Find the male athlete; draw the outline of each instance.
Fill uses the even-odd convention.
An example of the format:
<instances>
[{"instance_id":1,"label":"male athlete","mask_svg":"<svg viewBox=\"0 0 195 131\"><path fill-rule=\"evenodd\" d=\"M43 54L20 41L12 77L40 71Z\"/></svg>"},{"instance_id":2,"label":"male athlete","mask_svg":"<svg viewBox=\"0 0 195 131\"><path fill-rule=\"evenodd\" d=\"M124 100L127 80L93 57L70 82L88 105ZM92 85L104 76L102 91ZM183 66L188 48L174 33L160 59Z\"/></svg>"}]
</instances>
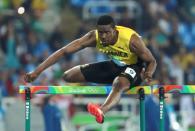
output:
<instances>
[{"instance_id":1,"label":"male athlete","mask_svg":"<svg viewBox=\"0 0 195 131\"><path fill-rule=\"evenodd\" d=\"M112 90L108 96L106 100L101 106L91 103L87 104L87 108L90 113L95 116L98 123L104 123L104 115L107 111L118 103L120 99L122 93L128 89L133 86L139 85L143 80L147 82L151 81L154 72L156 68L156 60L148 49L143 42L138 34L132 29L120 26L116 26L112 16L104 15L99 18L97 22L97 30L92 30L82 37L73 41L55 52L50 56L33 71L25 75L25 82L31 82L37 78L41 72L56 62L65 55L71 54L87 47L96 47L98 51L99 51L109 56L111 60L96 63L81 65L72 68L65 72L63 76L63 79L68 82L90 82L99 83L112 84ZM142 80L140 75L144 68L143 63L146 63L145 71Z\"/></svg>"}]
</instances>

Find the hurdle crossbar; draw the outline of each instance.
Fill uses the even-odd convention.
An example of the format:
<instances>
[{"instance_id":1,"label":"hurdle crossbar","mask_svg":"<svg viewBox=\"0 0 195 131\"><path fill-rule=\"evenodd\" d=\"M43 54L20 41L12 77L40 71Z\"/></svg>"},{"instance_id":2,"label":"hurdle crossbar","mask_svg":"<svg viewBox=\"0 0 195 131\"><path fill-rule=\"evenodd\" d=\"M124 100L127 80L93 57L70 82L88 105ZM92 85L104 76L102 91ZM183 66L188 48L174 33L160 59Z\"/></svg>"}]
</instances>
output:
<instances>
[{"instance_id":1,"label":"hurdle crossbar","mask_svg":"<svg viewBox=\"0 0 195 131\"><path fill-rule=\"evenodd\" d=\"M29 86L21 85L19 88L19 93L25 93L25 89L30 87L31 93L32 94L70 94L105 94L109 94L112 88L111 86L76 86L78 85L72 86ZM146 95L147 94L158 94L158 91L159 87L164 87L165 93L173 93L177 92L183 94L194 94L195 92L195 85L154 85L152 86L141 86L131 87L125 94L129 95L134 94L138 94L139 89L142 88L144 89Z\"/></svg>"},{"instance_id":2,"label":"hurdle crossbar","mask_svg":"<svg viewBox=\"0 0 195 131\"><path fill-rule=\"evenodd\" d=\"M19 89L19 93L25 93L25 89L28 88L30 88L32 94L64 94L95 94L93 95L100 94L109 94L112 88L111 86L29 86L25 86L21 85ZM127 94L137 94L137 93L140 88L144 88L145 92L145 94L151 94L151 87L149 86L137 86L136 88L132 88L128 91L124 93Z\"/></svg>"}]
</instances>

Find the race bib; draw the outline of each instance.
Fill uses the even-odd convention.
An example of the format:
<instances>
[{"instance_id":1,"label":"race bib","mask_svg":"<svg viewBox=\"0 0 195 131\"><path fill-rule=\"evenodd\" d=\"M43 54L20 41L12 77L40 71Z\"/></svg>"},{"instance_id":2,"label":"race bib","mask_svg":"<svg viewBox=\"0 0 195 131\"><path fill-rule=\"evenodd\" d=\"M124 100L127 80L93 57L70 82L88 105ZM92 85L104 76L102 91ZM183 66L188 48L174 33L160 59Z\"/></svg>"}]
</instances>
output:
<instances>
[{"instance_id":1,"label":"race bib","mask_svg":"<svg viewBox=\"0 0 195 131\"><path fill-rule=\"evenodd\" d=\"M127 67L125 71L125 73L129 74L132 78L135 78L136 74L135 70L129 67Z\"/></svg>"}]
</instances>

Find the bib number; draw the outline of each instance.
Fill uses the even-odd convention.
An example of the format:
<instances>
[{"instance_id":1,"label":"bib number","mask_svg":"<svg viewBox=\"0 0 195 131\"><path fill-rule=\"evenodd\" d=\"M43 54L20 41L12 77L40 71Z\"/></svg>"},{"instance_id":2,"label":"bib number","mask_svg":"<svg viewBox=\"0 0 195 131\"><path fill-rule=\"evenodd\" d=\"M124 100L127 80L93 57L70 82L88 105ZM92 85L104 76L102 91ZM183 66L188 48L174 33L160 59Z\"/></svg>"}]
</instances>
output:
<instances>
[{"instance_id":1,"label":"bib number","mask_svg":"<svg viewBox=\"0 0 195 131\"><path fill-rule=\"evenodd\" d=\"M125 71L125 73L129 74L132 78L135 78L136 74L135 70L129 67L127 67Z\"/></svg>"}]
</instances>

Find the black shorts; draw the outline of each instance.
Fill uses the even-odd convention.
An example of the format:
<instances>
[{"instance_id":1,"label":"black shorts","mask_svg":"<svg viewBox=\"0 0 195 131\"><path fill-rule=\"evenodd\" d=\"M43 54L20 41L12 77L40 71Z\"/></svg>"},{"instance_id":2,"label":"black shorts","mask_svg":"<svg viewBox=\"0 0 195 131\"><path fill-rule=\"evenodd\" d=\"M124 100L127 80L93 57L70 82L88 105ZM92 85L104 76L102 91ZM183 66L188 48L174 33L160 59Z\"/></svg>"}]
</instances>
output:
<instances>
[{"instance_id":1,"label":"black shorts","mask_svg":"<svg viewBox=\"0 0 195 131\"><path fill-rule=\"evenodd\" d=\"M101 62L82 65L80 67L81 71L85 78L88 82L98 83L107 84L112 84L113 80L118 76L123 76L127 78L130 82L132 87L133 86L136 86L140 84L141 83L141 79L140 74L142 70L143 67L139 65L134 64L136 65L120 66L116 65L113 61L105 61Z\"/></svg>"}]
</instances>

